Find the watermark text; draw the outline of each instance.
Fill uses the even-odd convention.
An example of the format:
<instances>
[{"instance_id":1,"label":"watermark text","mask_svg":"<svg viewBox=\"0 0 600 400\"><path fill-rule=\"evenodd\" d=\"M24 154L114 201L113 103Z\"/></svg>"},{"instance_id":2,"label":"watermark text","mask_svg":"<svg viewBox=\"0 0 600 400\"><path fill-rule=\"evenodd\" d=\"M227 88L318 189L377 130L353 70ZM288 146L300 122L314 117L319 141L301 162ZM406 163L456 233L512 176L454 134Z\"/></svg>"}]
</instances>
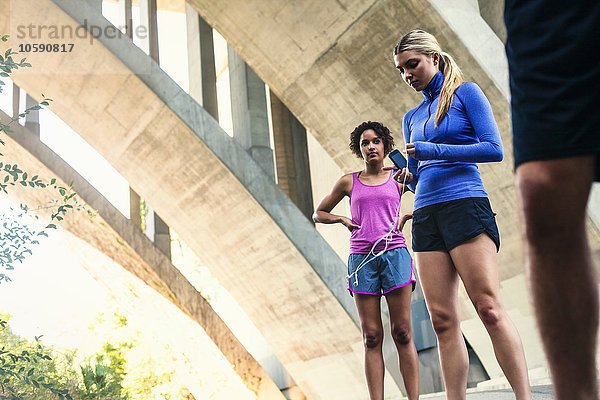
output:
<instances>
[{"instance_id":1,"label":"watermark text","mask_svg":"<svg viewBox=\"0 0 600 400\"><path fill-rule=\"evenodd\" d=\"M120 38L127 35L122 32L126 30L125 26L117 27L109 25L103 27L89 23L85 19L83 25L75 27L68 25L39 25L33 24L16 26L16 38L23 40L24 39L38 40L51 39L57 40L64 39L89 39L90 44L96 39L103 37L110 39ZM133 30L133 35L140 39L146 39L148 36L148 30L146 26L140 25Z\"/></svg>"}]
</instances>

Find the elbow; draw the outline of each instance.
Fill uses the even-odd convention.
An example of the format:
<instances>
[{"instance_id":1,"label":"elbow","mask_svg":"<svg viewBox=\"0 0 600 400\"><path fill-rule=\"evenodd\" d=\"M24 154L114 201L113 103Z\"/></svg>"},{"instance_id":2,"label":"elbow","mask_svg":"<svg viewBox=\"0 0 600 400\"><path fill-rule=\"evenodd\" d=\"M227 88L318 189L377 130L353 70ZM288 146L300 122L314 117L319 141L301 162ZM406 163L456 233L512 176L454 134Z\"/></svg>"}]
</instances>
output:
<instances>
[{"instance_id":1,"label":"elbow","mask_svg":"<svg viewBox=\"0 0 600 400\"><path fill-rule=\"evenodd\" d=\"M503 161L504 157L504 154L502 146L503 145L497 144L492 147L491 147L489 152L488 155L489 156L487 162L499 162Z\"/></svg>"},{"instance_id":2,"label":"elbow","mask_svg":"<svg viewBox=\"0 0 600 400\"><path fill-rule=\"evenodd\" d=\"M500 146L499 145L495 154L495 157L494 162L499 162L503 161L504 157L504 153L502 147Z\"/></svg>"},{"instance_id":3,"label":"elbow","mask_svg":"<svg viewBox=\"0 0 600 400\"><path fill-rule=\"evenodd\" d=\"M489 162L502 162L504 157L504 156L502 152L495 154L492 155L488 161Z\"/></svg>"},{"instance_id":4,"label":"elbow","mask_svg":"<svg viewBox=\"0 0 600 400\"><path fill-rule=\"evenodd\" d=\"M312 215L312 220L314 223L318 223L320 222L319 220L318 213L316 210Z\"/></svg>"}]
</instances>

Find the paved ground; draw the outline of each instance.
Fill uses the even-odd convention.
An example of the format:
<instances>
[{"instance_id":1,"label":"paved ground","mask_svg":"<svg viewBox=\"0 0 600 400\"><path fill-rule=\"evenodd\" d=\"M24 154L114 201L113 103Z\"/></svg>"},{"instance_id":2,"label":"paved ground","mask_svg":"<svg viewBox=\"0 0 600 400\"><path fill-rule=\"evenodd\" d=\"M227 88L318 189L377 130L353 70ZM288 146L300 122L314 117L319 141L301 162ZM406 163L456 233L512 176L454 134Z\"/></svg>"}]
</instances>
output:
<instances>
[{"instance_id":1,"label":"paved ground","mask_svg":"<svg viewBox=\"0 0 600 400\"><path fill-rule=\"evenodd\" d=\"M482 391L473 391L470 389L467 395L467 400L513 400L516 398L510 389ZM549 385L542 385L532 387L532 400L553 400L554 398L552 387ZM445 399L445 395L441 393L439 394L435 394L419 396L423 400L440 400Z\"/></svg>"}]
</instances>

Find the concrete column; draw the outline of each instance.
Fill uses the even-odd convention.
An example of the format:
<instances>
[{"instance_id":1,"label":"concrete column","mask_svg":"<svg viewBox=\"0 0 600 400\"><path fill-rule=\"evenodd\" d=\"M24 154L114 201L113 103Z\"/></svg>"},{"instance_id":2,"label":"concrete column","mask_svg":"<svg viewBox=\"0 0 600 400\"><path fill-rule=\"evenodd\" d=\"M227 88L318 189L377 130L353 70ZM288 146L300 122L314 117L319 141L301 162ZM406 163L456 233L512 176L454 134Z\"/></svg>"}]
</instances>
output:
<instances>
[{"instance_id":1,"label":"concrete column","mask_svg":"<svg viewBox=\"0 0 600 400\"><path fill-rule=\"evenodd\" d=\"M307 133L304 127L274 93L269 91L275 159L275 165L277 176L277 184L310 221L313 210L312 189L307 141Z\"/></svg>"},{"instance_id":2,"label":"concrete column","mask_svg":"<svg viewBox=\"0 0 600 400\"><path fill-rule=\"evenodd\" d=\"M267 174L275 181L275 174L273 154L268 123L266 92L265 84L232 48L228 47L229 72L230 78L232 119L233 123L233 136L252 156Z\"/></svg>"},{"instance_id":3,"label":"concrete column","mask_svg":"<svg viewBox=\"0 0 600 400\"><path fill-rule=\"evenodd\" d=\"M157 25L157 5L156 0L139 0L140 14L140 23L147 28L148 33L147 38L142 41L142 49L153 59L159 64L158 30Z\"/></svg>"},{"instance_id":4,"label":"concrete column","mask_svg":"<svg viewBox=\"0 0 600 400\"><path fill-rule=\"evenodd\" d=\"M125 33L129 38L133 38L132 4L132 0L119 0L119 3L121 11L121 18L120 25L125 26ZM141 199L139 195L134 190L130 188L129 192L130 196L130 219L133 224L139 228L142 228L142 222L140 209Z\"/></svg>"},{"instance_id":5,"label":"concrete column","mask_svg":"<svg viewBox=\"0 0 600 400\"><path fill-rule=\"evenodd\" d=\"M119 0L119 4L120 6L122 19L120 25L125 27L125 33L129 38L133 38L133 33L132 10L132 0Z\"/></svg>"},{"instance_id":6,"label":"concrete column","mask_svg":"<svg viewBox=\"0 0 600 400\"><path fill-rule=\"evenodd\" d=\"M199 15L195 9L186 3L185 8L186 11L188 46L189 94L206 110L218 121L218 108L217 97L216 74L214 50L213 35L212 29Z\"/></svg>"},{"instance_id":7,"label":"concrete column","mask_svg":"<svg viewBox=\"0 0 600 400\"><path fill-rule=\"evenodd\" d=\"M142 228L142 223L140 209L141 198L137 193L130 188L130 219L133 224L139 228Z\"/></svg>"},{"instance_id":8,"label":"concrete column","mask_svg":"<svg viewBox=\"0 0 600 400\"><path fill-rule=\"evenodd\" d=\"M171 257L171 243L170 230L168 225L154 212L154 244L170 261Z\"/></svg>"},{"instance_id":9,"label":"concrete column","mask_svg":"<svg viewBox=\"0 0 600 400\"><path fill-rule=\"evenodd\" d=\"M20 87L13 83L13 91L12 114L12 118L17 118L19 114L20 102Z\"/></svg>"},{"instance_id":10,"label":"concrete column","mask_svg":"<svg viewBox=\"0 0 600 400\"><path fill-rule=\"evenodd\" d=\"M31 110L26 116L25 123L25 127L39 138L40 136L39 110ZM26 108L32 107L38 104L38 102L30 96L26 94Z\"/></svg>"},{"instance_id":11,"label":"concrete column","mask_svg":"<svg viewBox=\"0 0 600 400\"><path fill-rule=\"evenodd\" d=\"M149 55L152 59L159 63L158 29L157 22L157 0L140 0L139 4L140 8L140 23L147 28L148 35L146 39L142 41L142 47ZM170 259L171 255L170 246L170 237L169 228L157 213L153 213L154 219L154 244Z\"/></svg>"}]
</instances>

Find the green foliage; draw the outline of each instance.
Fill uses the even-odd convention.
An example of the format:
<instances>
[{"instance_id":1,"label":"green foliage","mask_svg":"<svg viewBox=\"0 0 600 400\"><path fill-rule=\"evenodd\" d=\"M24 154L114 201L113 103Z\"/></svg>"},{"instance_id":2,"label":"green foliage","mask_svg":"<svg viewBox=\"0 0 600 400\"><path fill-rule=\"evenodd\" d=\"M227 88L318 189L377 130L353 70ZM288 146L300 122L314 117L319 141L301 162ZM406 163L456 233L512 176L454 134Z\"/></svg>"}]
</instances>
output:
<instances>
[{"instance_id":1,"label":"green foliage","mask_svg":"<svg viewBox=\"0 0 600 400\"><path fill-rule=\"evenodd\" d=\"M71 400L71 395L66 388L70 385L69 380L76 377L72 374L64 374L60 365L56 363L49 350L44 347L41 341L41 337L36 337L33 343L22 339L12 333L5 320L0 318L0 342L3 346L0 352L0 398L11 399L40 399L51 398Z\"/></svg>"},{"instance_id":2,"label":"green foliage","mask_svg":"<svg viewBox=\"0 0 600 400\"><path fill-rule=\"evenodd\" d=\"M26 225L19 223L5 214L0 214L0 221L1 227L0 230L0 267L4 270L10 270L14 269L13 264L16 262L23 262L26 254L32 254L31 246L38 244L37 236L46 235L43 231L37 232ZM10 281L10 278L0 271L0 280Z\"/></svg>"},{"instance_id":3,"label":"green foliage","mask_svg":"<svg viewBox=\"0 0 600 400\"><path fill-rule=\"evenodd\" d=\"M10 48L5 51L4 55L0 54L0 77L9 77L12 72L17 69L22 68L31 67L31 64L27 63L25 57L18 63L13 60L12 56L19 54ZM0 39L4 42L8 41L9 35L1 35ZM2 93L2 87L6 84L0 78L0 93ZM34 109L41 109L41 107L37 108L31 108Z\"/></svg>"},{"instance_id":4,"label":"green foliage","mask_svg":"<svg viewBox=\"0 0 600 400\"><path fill-rule=\"evenodd\" d=\"M35 337L35 341L31 342L19 337L12 332L5 319L0 316L0 342L4 346L0 352L0 399L23 400L37 399L124 400L128 399L126 392L123 388L122 383L126 373L124 368L126 363L122 351L127 348L128 344L123 344L116 347L106 343L103 352L95 355L86 360L79 368L80 375L73 365L74 353L60 354L42 344L41 337Z\"/></svg>"},{"instance_id":5,"label":"green foliage","mask_svg":"<svg viewBox=\"0 0 600 400\"><path fill-rule=\"evenodd\" d=\"M151 351L148 351L148 343L140 343L141 332L129 324L127 318L116 310L108 319L103 314L97 321L98 325L92 328L96 334L102 335L107 341L102 347L101 354L105 355L103 364L109 367L122 378L120 382L123 389L121 396L114 399L142 400L172 400L195 399L187 389L176 383L176 377L174 369L168 365L173 361L173 356L168 347L163 348L152 345Z\"/></svg>"},{"instance_id":6,"label":"green foliage","mask_svg":"<svg viewBox=\"0 0 600 400\"><path fill-rule=\"evenodd\" d=\"M162 348L156 348L149 352L138 343L140 331L129 326L127 318L118 312L114 312L110 321L98 320L103 326L93 329L95 335L100 334L106 341L98 352L80 361L75 361L76 352L69 350L56 350L43 344L40 336L31 341L26 340L14 334L7 323L8 316L0 314L0 341L2 348L0 352L0 400L74 399L79 400L169 400L195 399L188 390L174 382L175 370L164 365L160 359L172 359Z\"/></svg>"},{"instance_id":7,"label":"green foliage","mask_svg":"<svg viewBox=\"0 0 600 400\"><path fill-rule=\"evenodd\" d=\"M113 347L109 344L105 344L105 354L96 355L94 362L88 360L85 364L80 367L83 380L84 389L80 390L77 397L82 400L88 400L108 398L116 400L125 400L129 398L124 392L122 384L125 374L124 366L125 362L120 348Z\"/></svg>"},{"instance_id":8,"label":"green foliage","mask_svg":"<svg viewBox=\"0 0 600 400\"><path fill-rule=\"evenodd\" d=\"M45 182L36 174L28 173L15 163L0 160L0 192L8 195L12 185L33 189L52 189L59 195L61 200L56 200L50 204L32 209L28 205L22 204L18 213L11 209L12 217L8 214L0 215L0 283L11 280L3 271L13 270L16 262L22 263L27 254L32 255L32 246L39 244L39 236L48 236L46 229L56 229L56 222L62 221L68 210L73 209L81 210L84 206L79 202L71 185L67 188L56 184L55 177L49 182ZM1 77L9 77L14 70L31 67L24 57L18 64L12 57L18 54L10 48L0 55L0 94L5 84ZM31 211L39 211L49 209L51 222L41 230L36 231L27 226L24 216ZM0 133L11 133L11 125L35 110L40 110L50 105L51 99L42 94L43 101L27 109L6 123L0 122ZM0 41L5 42L9 40L9 35L0 35ZM7 144L0 138L0 146ZM4 155L0 153L0 159Z\"/></svg>"}]
</instances>

